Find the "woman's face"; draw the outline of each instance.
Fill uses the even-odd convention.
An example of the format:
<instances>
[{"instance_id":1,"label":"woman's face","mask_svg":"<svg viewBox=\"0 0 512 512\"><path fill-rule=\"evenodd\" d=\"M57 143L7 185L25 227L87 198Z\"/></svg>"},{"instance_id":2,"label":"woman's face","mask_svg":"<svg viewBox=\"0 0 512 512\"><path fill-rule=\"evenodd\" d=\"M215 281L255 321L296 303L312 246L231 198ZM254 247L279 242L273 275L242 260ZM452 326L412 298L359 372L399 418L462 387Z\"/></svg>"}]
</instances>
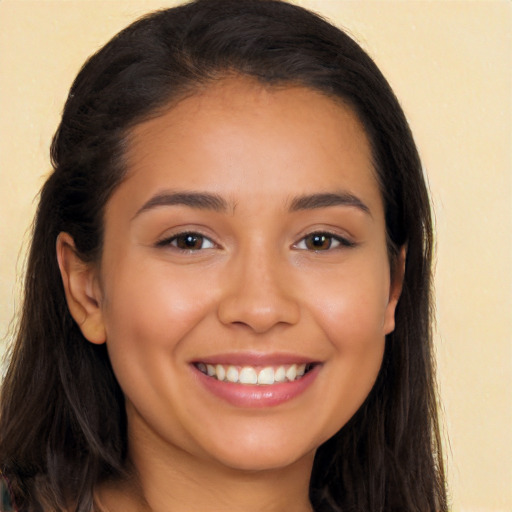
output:
<instances>
[{"instance_id":1,"label":"woman's face","mask_svg":"<svg viewBox=\"0 0 512 512\"><path fill-rule=\"evenodd\" d=\"M98 280L98 302L112 366L126 397L130 446L135 455L150 451L160 455L177 453L239 469L280 468L313 455L316 448L340 429L358 409L372 388L381 364L386 334L392 330L399 285L390 283L382 199L375 179L369 143L360 123L351 110L318 93L304 88L269 89L245 79L230 79L184 100L161 116L143 123L133 130L127 155L128 175L106 204L105 240Z\"/></svg>"}]
</instances>

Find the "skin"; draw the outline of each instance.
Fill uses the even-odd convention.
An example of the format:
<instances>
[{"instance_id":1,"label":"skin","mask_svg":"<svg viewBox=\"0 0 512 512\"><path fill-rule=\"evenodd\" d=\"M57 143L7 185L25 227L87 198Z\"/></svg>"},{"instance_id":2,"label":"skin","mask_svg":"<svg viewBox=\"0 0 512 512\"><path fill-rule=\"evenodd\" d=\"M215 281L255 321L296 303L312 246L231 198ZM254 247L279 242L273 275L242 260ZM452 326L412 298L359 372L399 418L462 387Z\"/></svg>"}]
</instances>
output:
<instances>
[{"instance_id":1,"label":"skin","mask_svg":"<svg viewBox=\"0 0 512 512\"><path fill-rule=\"evenodd\" d=\"M308 486L315 450L349 420L370 392L381 365L386 335L394 329L394 314L401 287L401 272L392 283L386 245L384 210L371 159L370 145L360 122L349 108L319 93L301 87L267 88L248 79L233 77L173 106L163 115L136 126L131 134L127 157L128 175L106 204L105 237L101 261L95 265L84 265L74 252L72 239L65 232L58 237L57 252L71 313L91 343L106 343L114 370L126 397L130 458L138 476L131 482L108 483L98 490L98 498L107 510L198 511L261 511L310 510ZM316 377L303 393L275 407L236 407L201 386L192 362L227 354L284 354L317 362ZM221 211L181 204L147 204L158 194L191 191L217 195L227 204ZM337 204L293 209L294 200L305 195L330 193L358 199L359 204ZM200 233L204 238L195 250L179 250L175 236L184 232ZM316 250L310 233L328 233L320 250Z\"/></svg>"}]
</instances>

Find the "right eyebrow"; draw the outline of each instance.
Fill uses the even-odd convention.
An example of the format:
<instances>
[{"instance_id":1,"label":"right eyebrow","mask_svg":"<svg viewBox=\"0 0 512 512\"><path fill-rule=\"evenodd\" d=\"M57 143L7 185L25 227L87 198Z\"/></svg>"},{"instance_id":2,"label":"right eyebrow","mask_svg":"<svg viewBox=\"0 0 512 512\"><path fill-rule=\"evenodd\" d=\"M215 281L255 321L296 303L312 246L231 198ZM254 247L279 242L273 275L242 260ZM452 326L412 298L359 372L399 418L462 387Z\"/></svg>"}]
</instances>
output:
<instances>
[{"instance_id":1,"label":"right eyebrow","mask_svg":"<svg viewBox=\"0 0 512 512\"><path fill-rule=\"evenodd\" d=\"M223 212L228 210L228 204L224 198L216 194L197 192L163 192L155 195L148 200L135 214L134 218L146 211L162 206L182 205L197 209L206 210L211 210L219 212Z\"/></svg>"}]
</instances>

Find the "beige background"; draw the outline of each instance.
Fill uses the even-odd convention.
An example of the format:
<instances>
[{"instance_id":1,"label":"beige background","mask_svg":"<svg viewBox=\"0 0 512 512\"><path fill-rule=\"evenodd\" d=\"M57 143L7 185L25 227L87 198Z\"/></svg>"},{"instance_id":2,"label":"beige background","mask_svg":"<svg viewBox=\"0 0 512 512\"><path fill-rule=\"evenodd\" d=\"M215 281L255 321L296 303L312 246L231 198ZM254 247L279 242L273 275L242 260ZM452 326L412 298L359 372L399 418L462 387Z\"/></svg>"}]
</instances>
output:
<instances>
[{"instance_id":1,"label":"beige background","mask_svg":"<svg viewBox=\"0 0 512 512\"><path fill-rule=\"evenodd\" d=\"M399 96L411 123L428 173L437 220L437 270L438 324L436 337L445 428L453 511L470 512L512 511L512 189L512 71L512 3L508 1L388 1L296 0L300 4L318 11L349 31L372 54ZM22 240L26 246L27 232L35 207L35 196L49 170L48 149L69 86L83 60L129 22L149 10L177 3L152 0L56 1L0 0L0 337L9 340L9 324L16 304L23 259Z\"/></svg>"}]
</instances>

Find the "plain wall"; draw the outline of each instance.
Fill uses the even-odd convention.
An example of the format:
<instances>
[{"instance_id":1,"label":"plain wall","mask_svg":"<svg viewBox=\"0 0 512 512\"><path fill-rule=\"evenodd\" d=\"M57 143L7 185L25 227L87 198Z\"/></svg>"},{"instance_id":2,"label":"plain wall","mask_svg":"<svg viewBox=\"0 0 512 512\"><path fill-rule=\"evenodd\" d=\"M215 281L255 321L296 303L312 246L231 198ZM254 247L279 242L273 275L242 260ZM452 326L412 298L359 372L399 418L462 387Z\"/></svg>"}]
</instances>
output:
<instances>
[{"instance_id":1,"label":"plain wall","mask_svg":"<svg viewBox=\"0 0 512 512\"><path fill-rule=\"evenodd\" d=\"M512 178L511 173L512 159L512 3L508 1L374 1L304 0L294 2L317 11L346 29L369 51L393 86L410 121L429 178L437 225L437 352L446 441L453 511L470 512L512 511ZM176 4L157 0L52 1L0 0L0 334L7 342L12 334L8 327L18 300L28 229L35 210L37 193L50 169L47 150L69 87L84 59L106 42L115 32L149 10Z\"/></svg>"}]
</instances>

